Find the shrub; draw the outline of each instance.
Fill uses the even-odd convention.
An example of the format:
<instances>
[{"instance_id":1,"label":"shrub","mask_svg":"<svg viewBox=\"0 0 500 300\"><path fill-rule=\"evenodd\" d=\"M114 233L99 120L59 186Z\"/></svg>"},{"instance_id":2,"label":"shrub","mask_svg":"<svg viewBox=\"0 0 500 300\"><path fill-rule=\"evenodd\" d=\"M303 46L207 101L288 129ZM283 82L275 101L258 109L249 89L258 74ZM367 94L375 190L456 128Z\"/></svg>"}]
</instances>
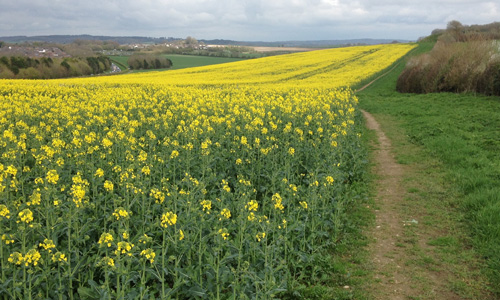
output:
<instances>
[{"instance_id":1,"label":"shrub","mask_svg":"<svg viewBox=\"0 0 500 300\"><path fill-rule=\"evenodd\" d=\"M430 52L414 58L410 60L397 81L397 90L401 92L421 93L440 92L480 92L493 93L494 88L493 83L498 76L499 50L495 42L484 40L475 40L475 41L448 43L438 41Z\"/></svg>"}]
</instances>

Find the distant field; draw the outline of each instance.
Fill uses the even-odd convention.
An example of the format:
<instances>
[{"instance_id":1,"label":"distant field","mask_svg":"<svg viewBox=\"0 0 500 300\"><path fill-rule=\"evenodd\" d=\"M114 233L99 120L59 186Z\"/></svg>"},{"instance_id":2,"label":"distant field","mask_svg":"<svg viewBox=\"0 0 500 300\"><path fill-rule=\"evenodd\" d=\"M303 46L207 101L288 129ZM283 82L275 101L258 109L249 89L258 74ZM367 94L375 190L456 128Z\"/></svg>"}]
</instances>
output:
<instances>
[{"instance_id":1,"label":"distant field","mask_svg":"<svg viewBox=\"0 0 500 300\"><path fill-rule=\"evenodd\" d=\"M218 64L237 61L238 61L243 59L235 58L211 57L204 56L184 55L164 55L172 61L173 66L171 70L188 68L202 66ZM128 56L110 56L111 59L121 67L125 65L128 69Z\"/></svg>"},{"instance_id":2,"label":"distant field","mask_svg":"<svg viewBox=\"0 0 500 300\"><path fill-rule=\"evenodd\" d=\"M312 48L292 47L253 47L255 51L260 52L271 52L275 51L294 52L302 52L318 50L324 49L326 48Z\"/></svg>"}]
</instances>

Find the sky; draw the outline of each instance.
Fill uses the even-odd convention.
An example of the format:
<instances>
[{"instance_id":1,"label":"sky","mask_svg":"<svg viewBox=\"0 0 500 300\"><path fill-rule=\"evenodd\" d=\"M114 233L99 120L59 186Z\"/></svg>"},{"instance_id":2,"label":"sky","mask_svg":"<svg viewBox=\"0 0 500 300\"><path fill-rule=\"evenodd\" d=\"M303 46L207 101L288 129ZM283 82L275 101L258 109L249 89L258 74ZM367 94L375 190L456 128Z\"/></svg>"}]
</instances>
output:
<instances>
[{"instance_id":1,"label":"sky","mask_svg":"<svg viewBox=\"0 0 500 300\"><path fill-rule=\"evenodd\" d=\"M242 41L293 41L351 39L361 38L415 40L420 37L427 36L436 28L446 28L448 21L457 20L466 25L491 23L500 20L500 1L427 0L165 0L0 0L0 36L71 35L83 34L113 36L134 36L183 38L190 36L199 39L226 39Z\"/></svg>"}]
</instances>

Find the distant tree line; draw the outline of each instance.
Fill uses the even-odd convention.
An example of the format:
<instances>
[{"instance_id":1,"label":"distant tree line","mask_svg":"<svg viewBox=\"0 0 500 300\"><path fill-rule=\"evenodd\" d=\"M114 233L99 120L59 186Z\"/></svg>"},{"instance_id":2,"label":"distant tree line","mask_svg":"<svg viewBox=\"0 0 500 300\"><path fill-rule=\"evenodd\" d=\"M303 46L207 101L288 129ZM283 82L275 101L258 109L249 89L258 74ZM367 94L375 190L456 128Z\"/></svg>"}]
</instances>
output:
<instances>
[{"instance_id":1,"label":"distant tree line","mask_svg":"<svg viewBox=\"0 0 500 300\"><path fill-rule=\"evenodd\" d=\"M173 65L171 60L162 56L158 55L146 54L135 54L130 56L127 62L131 69L135 70L144 69L156 69L169 68Z\"/></svg>"},{"instance_id":2,"label":"distant tree line","mask_svg":"<svg viewBox=\"0 0 500 300\"><path fill-rule=\"evenodd\" d=\"M110 70L111 62L108 57L103 56L80 58L73 57L71 58L53 58L47 57L37 58L33 58L21 56L2 56L0 59L0 78L17 79L43 79L60 78L80 76L95 74L99 74Z\"/></svg>"},{"instance_id":3,"label":"distant tree line","mask_svg":"<svg viewBox=\"0 0 500 300\"><path fill-rule=\"evenodd\" d=\"M434 30L432 36L426 40L436 41L432 50L428 53L410 59L397 81L397 90L401 92L421 93L444 92L476 92L488 95L500 95L500 40L500 22L484 25L466 26L457 21L451 21L448 25L446 30Z\"/></svg>"}]
</instances>

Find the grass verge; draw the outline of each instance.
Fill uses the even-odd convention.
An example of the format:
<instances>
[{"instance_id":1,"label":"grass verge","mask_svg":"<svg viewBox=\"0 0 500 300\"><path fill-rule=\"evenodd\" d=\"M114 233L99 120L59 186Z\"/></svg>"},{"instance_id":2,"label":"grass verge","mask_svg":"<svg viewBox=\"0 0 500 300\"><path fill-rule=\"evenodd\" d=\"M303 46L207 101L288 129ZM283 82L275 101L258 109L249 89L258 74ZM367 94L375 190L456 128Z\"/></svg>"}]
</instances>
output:
<instances>
[{"instance_id":1,"label":"grass verge","mask_svg":"<svg viewBox=\"0 0 500 300\"><path fill-rule=\"evenodd\" d=\"M404 182L408 191L406 210L408 216L421 216L421 226L408 226L402 246L407 248L409 264L414 264L416 282L433 284L419 273L429 271L435 275L447 276L448 288L463 298L484 299L490 293L500 295L500 209L500 114L500 98L449 93L417 95L397 93L395 89L397 77L404 66L402 64L393 71L359 94L361 107L374 115L381 125L382 129L391 139L399 163L406 165L408 174ZM428 236L429 240L422 241L422 236Z\"/></svg>"}]
</instances>

